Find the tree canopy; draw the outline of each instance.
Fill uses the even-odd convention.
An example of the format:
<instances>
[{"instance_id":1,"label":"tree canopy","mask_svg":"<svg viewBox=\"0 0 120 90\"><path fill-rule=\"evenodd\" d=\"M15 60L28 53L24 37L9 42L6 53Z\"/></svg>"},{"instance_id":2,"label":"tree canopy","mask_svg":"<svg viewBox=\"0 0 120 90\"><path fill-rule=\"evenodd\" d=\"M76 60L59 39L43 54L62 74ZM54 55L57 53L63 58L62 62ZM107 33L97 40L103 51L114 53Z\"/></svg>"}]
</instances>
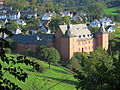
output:
<instances>
[{"instance_id":1,"label":"tree canopy","mask_svg":"<svg viewBox=\"0 0 120 90\"><path fill-rule=\"evenodd\" d=\"M110 84L115 82L110 80L113 80L114 74L113 74L115 67L113 58L110 56L109 56L107 52L102 50L101 48L97 48L96 50L91 53L90 54L88 57L88 59L84 60L84 65L82 69L83 70L75 70L76 74L74 77L78 79L78 83L76 87L77 89L80 88L83 90L84 89L97 90L101 90L115 88L111 86L112 85Z\"/></svg>"}]
</instances>

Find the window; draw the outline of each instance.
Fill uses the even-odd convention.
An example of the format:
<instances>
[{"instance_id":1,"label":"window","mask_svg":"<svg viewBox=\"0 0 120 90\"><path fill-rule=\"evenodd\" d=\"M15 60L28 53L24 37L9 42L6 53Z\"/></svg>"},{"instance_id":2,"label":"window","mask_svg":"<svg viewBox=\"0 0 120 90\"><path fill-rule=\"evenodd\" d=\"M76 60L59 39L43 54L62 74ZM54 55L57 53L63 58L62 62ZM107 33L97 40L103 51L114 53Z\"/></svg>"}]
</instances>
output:
<instances>
[{"instance_id":1,"label":"window","mask_svg":"<svg viewBox=\"0 0 120 90\"><path fill-rule=\"evenodd\" d=\"M87 41L84 43L87 44Z\"/></svg>"},{"instance_id":2,"label":"window","mask_svg":"<svg viewBox=\"0 0 120 90\"><path fill-rule=\"evenodd\" d=\"M79 38L81 38L81 35L79 35Z\"/></svg>"},{"instance_id":3,"label":"window","mask_svg":"<svg viewBox=\"0 0 120 90\"><path fill-rule=\"evenodd\" d=\"M87 50L87 47L85 47L85 50Z\"/></svg>"},{"instance_id":4,"label":"window","mask_svg":"<svg viewBox=\"0 0 120 90\"><path fill-rule=\"evenodd\" d=\"M90 40L89 43L90 45Z\"/></svg>"},{"instance_id":5,"label":"window","mask_svg":"<svg viewBox=\"0 0 120 90\"><path fill-rule=\"evenodd\" d=\"M29 44L26 44L26 48L29 48Z\"/></svg>"},{"instance_id":6,"label":"window","mask_svg":"<svg viewBox=\"0 0 120 90\"><path fill-rule=\"evenodd\" d=\"M90 45L89 48L90 50Z\"/></svg>"},{"instance_id":7,"label":"window","mask_svg":"<svg viewBox=\"0 0 120 90\"><path fill-rule=\"evenodd\" d=\"M83 41L82 44L84 44Z\"/></svg>"},{"instance_id":8,"label":"window","mask_svg":"<svg viewBox=\"0 0 120 90\"><path fill-rule=\"evenodd\" d=\"M87 36L89 37L89 33Z\"/></svg>"},{"instance_id":9,"label":"window","mask_svg":"<svg viewBox=\"0 0 120 90\"><path fill-rule=\"evenodd\" d=\"M80 52L80 47L79 50Z\"/></svg>"},{"instance_id":10,"label":"window","mask_svg":"<svg viewBox=\"0 0 120 90\"><path fill-rule=\"evenodd\" d=\"M80 45L80 42L77 44Z\"/></svg>"},{"instance_id":11,"label":"window","mask_svg":"<svg viewBox=\"0 0 120 90\"><path fill-rule=\"evenodd\" d=\"M73 47L74 49L74 44Z\"/></svg>"},{"instance_id":12,"label":"window","mask_svg":"<svg viewBox=\"0 0 120 90\"><path fill-rule=\"evenodd\" d=\"M79 30L79 28L76 29Z\"/></svg>"},{"instance_id":13,"label":"window","mask_svg":"<svg viewBox=\"0 0 120 90\"><path fill-rule=\"evenodd\" d=\"M73 40L74 42L74 39Z\"/></svg>"},{"instance_id":14,"label":"window","mask_svg":"<svg viewBox=\"0 0 120 90\"><path fill-rule=\"evenodd\" d=\"M82 36L85 37L85 35Z\"/></svg>"}]
</instances>

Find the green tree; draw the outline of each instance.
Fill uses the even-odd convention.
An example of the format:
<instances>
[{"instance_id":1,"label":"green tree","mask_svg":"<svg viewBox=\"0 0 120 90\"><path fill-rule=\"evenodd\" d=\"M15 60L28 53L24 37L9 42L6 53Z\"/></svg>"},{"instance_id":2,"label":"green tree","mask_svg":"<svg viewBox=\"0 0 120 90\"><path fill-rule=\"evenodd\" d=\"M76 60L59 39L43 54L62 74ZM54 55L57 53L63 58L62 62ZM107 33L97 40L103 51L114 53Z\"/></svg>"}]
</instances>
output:
<instances>
[{"instance_id":1,"label":"green tree","mask_svg":"<svg viewBox=\"0 0 120 90\"><path fill-rule=\"evenodd\" d=\"M49 48L49 46L44 45L40 45L42 46L38 46L36 49L36 53L37 57L38 58L42 60L45 60L44 55L45 51L44 53L44 48Z\"/></svg>"},{"instance_id":2,"label":"green tree","mask_svg":"<svg viewBox=\"0 0 120 90\"><path fill-rule=\"evenodd\" d=\"M44 49L45 53L44 52L45 60L48 62L49 66L49 70L50 68L51 63L57 64L56 63L60 60L60 56L58 52L55 48L46 48Z\"/></svg>"},{"instance_id":3,"label":"green tree","mask_svg":"<svg viewBox=\"0 0 120 90\"><path fill-rule=\"evenodd\" d=\"M99 18L103 17L104 13L104 8L103 4L99 3L94 3L89 6L88 7L89 14L92 16L93 20L95 19L99 19Z\"/></svg>"},{"instance_id":4,"label":"green tree","mask_svg":"<svg viewBox=\"0 0 120 90\"><path fill-rule=\"evenodd\" d=\"M51 62L52 63L56 64L60 59L60 56L57 50L54 48L47 46L40 46L36 48L36 53L39 58L48 62L49 66L50 69Z\"/></svg>"},{"instance_id":5,"label":"green tree","mask_svg":"<svg viewBox=\"0 0 120 90\"><path fill-rule=\"evenodd\" d=\"M5 28L5 25L3 21L2 22L1 28Z\"/></svg>"},{"instance_id":6,"label":"green tree","mask_svg":"<svg viewBox=\"0 0 120 90\"><path fill-rule=\"evenodd\" d=\"M54 6L53 2L49 1L45 3L45 7L47 8L47 12L51 11L52 12L56 10L54 10Z\"/></svg>"},{"instance_id":7,"label":"green tree","mask_svg":"<svg viewBox=\"0 0 120 90\"><path fill-rule=\"evenodd\" d=\"M76 74L74 77L78 79L78 83L76 87L77 89L80 88L83 90L85 89L88 90L110 90L112 87L110 83L112 83L112 81L111 81L113 76L114 76L112 71L114 70L114 67L115 69L113 58L112 60L111 56L109 56L107 52L102 50L101 48L97 48L94 52L90 53L90 55L89 55L87 60L85 60L84 64L85 64L81 72L81 70L75 70Z\"/></svg>"},{"instance_id":8,"label":"green tree","mask_svg":"<svg viewBox=\"0 0 120 90\"><path fill-rule=\"evenodd\" d=\"M70 17L69 16L65 16L63 19L63 20L65 23L66 24L70 23Z\"/></svg>"},{"instance_id":9,"label":"green tree","mask_svg":"<svg viewBox=\"0 0 120 90\"><path fill-rule=\"evenodd\" d=\"M37 0L31 0L31 9L35 11L36 7Z\"/></svg>"},{"instance_id":10,"label":"green tree","mask_svg":"<svg viewBox=\"0 0 120 90\"><path fill-rule=\"evenodd\" d=\"M94 28L89 28L94 35L96 31L97 32L99 28L100 27L92 27Z\"/></svg>"},{"instance_id":11,"label":"green tree","mask_svg":"<svg viewBox=\"0 0 120 90\"><path fill-rule=\"evenodd\" d=\"M18 26L18 25L16 21L10 21L10 25L11 24L9 28L11 30L16 30Z\"/></svg>"},{"instance_id":12,"label":"green tree","mask_svg":"<svg viewBox=\"0 0 120 90\"><path fill-rule=\"evenodd\" d=\"M27 29L26 25L19 25L19 26L21 29L24 34L27 30L25 29Z\"/></svg>"},{"instance_id":13,"label":"green tree","mask_svg":"<svg viewBox=\"0 0 120 90\"><path fill-rule=\"evenodd\" d=\"M63 24L64 22L61 16L57 14L56 17L52 17L52 19L49 25L50 28L52 33L56 31L58 28L58 26Z\"/></svg>"}]
</instances>

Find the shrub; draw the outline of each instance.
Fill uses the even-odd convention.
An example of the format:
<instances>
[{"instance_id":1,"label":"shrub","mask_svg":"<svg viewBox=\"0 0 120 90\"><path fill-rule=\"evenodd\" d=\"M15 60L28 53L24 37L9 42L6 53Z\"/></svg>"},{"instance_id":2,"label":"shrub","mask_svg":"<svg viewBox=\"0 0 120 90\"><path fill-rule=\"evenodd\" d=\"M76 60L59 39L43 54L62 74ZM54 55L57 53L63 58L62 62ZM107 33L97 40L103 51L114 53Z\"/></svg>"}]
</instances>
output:
<instances>
[{"instance_id":1,"label":"shrub","mask_svg":"<svg viewBox=\"0 0 120 90\"><path fill-rule=\"evenodd\" d=\"M72 60L71 58L69 65L68 63L68 67L70 70L77 69L75 70L79 70L83 67L81 67L81 62L80 64L79 60L74 57L72 57Z\"/></svg>"},{"instance_id":2,"label":"shrub","mask_svg":"<svg viewBox=\"0 0 120 90\"><path fill-rule=\"evenodd\" d=\"M27 49L27 55L30 56L34 56L34 54L33 50L29 49Z\"/></svg>"},{"instance_id":3,"label":"shrub","mask_svg":"<svg viewBox=\"0 0 120 90\"><path fill-rule=\"evenodd\" d=\"M11 49L9 48L5 48L5 52L7 53L11 53Z\"/></svg>"},{"instance_id":4,"label":"shrub","mask_svg":"<svg viewBox=\"0 0 120 90\"><path fill-rule=\"evenodd\" d=\"M39 70L35 71L37 70L34 68L32 68L32 71L42 73L46 71L47 69L43 64L42 62L38 63L37 61L37 64L41 65L39 66Z\"/></svg>"}]
</instances>

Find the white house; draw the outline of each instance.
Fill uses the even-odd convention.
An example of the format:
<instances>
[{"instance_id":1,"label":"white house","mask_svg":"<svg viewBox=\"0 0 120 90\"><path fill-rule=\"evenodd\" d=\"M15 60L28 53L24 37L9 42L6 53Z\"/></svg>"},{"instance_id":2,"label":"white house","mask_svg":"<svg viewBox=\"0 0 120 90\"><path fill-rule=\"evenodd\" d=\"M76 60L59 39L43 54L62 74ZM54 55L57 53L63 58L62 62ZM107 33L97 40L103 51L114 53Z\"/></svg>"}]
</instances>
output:
<instances>
[{"instance_id":1,"label":"white house","mask_svg":"<svg viewBox=\"0 0 120 90\"><path fill-rule=\"evenodd\" d=\"M18 23L16 24L22 25L26 25L26 23L21 19L20 19L16 21Z\"/></svg>"},{"instance_id":2,"label":"white house","mask_svg":"<svg viewBox=\"0 0 120 90\"><path fill-rule=\"evenodd\" d=\"M78 16L75 16L71 17L71 21L72 20L75 22L78 18L79 21L83 21L82 17Z\"/></svg>"},{"instance_id":3,"label":"white house","mask_svg":"<svg viewBox=\"0 0 120 90\"><path fill-rule=\"evenodd\" d=\"M90 25L90 27L100 27L100 22L98 20L94 20Z\"/></svg>"},{"instance_id":4,"label":"white house","mask_svg":"<svg viewBox=\"0 0 120 90\"><path fill-rule=\"evenodd\" d=\"M115 28L110 25L105 28L108 33L113 32L117 31L114 29Z\"/></svg>"},{"instance_id":5,"label":"white house","mask_svg":"<svg viewBox=\"0 0 120 90\"><path fill-rule=\"evenodd\" d=\"M41 23L40 26L40 30L45 33L50 34L51 32L51 31L47 25Z\"/></svg>"},{"instance_id":6,"label":"white house","mask_svg":"<svg viewBox=\"0 0 120 90\"><path fill-rule=\"evenodd\" d=\"M7 19L13 20L17 20L20 19L21 13L20 15L20 11L12 11L8 13L7 14Z\"/></svg>"},{"instance_id":7,"label":"white house","mask_svg":"<svg viewBox=\"0 0 120 90\"><path fill-rule=\"evenodd\" d=\"M30 34L33 35L33 34L38 32L38 30L40 27L33 26L29 26L27 29L27 34L30 35Z\"/></svg>"},{"instance_id":8,"label":"white house","mask_svg":"<svg viewBox=\"0 0 120 90\"><path fill-rule=\"evenodd\" d=\"M27 19L31 19L33 17L37 18L37 13L33 12L28 12L27 15Z\"/></svg>"},{"instance_id":9,"label":"white house","mask_svg":"<svg viewBox=\"0 0 120 90\"><path fill-rule=\"evenodd\" d=\"M64 16L68 16L73 17L73 13L72 13L69 11L65 11L64 14Z\"/></svg>"},{"instance_id":10,"label":"white house","mask_svg":"<svg viewBox=\"0 0 120 90\"><path fill-rule=\"evenodd\" d=\"M44 20L49 21L51 20L51 17L49 13L45 13L42 17L43 22Z\"/></svg>"},{"instance_id":11,"label":"white house","mask_svg":"<svg viewBox=\"0 0 120 90\"><path fill-rule=\"evenodd\" d=\"M116 24L113 22L112 21L110 18L104 17L101 19L105 26L114 25Z\"/></svg>"},{"instance_id":12,"label":"white house","mask_svg":"<svg viewBox=\"0 0 120 90\"><path fill-rule=\"evenodd\" d=\"M14 34L21 34L22 32L20 28L19 29L19 25L16 30L14 30L10 31Z\"/></svg>"},{"instance_id":13,"label":"white house","mask_svg":"<svg viewBox=\"0 0 120 90\"><path fill-rule=\"evenodd\" d=\"M7 15L2 12L0 12L0 19L6 19L7 17L5 16Z\"/></svg>"},{"instance_id":14,"label":"white house","mask_svg":"<svg viewBox=\"0 0 120 90\"><path fill-rule=\"evenodd\" d=\"M71 11L66 11L64 12L59 12L59 13L62 17L66 16L73 17L73 13L69 12Z\"/></svg>"}]
</instances>

